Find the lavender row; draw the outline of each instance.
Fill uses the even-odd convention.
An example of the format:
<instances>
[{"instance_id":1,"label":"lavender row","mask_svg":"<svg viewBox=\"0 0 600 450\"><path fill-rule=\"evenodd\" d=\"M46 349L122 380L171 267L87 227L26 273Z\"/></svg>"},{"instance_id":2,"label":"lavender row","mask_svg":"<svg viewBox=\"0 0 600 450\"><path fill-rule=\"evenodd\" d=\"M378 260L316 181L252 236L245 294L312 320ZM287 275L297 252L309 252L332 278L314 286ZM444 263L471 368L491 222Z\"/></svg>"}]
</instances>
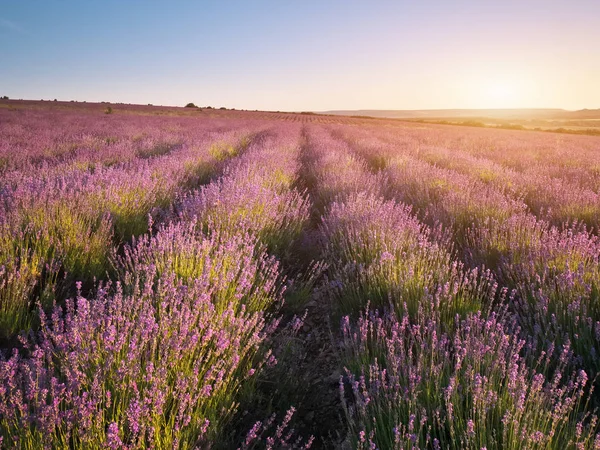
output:
<instances>
[{"instance_id":1,"label":"lavender row","mask_svg":"<svg viewBox=\"0 0 600 450\"><path fill-rule=\"evenodd\" d=\"M600 372L600 242L597 236L582 227L557 228L530 215L517 215L504 221L490 220L482 226L468 230L467 237L469 253L468 258L473 265L485 265L492 269L502 284L511 288L515 293L512 308L516 311L519 323L527 339L531 340L533 346L543 349L557 347L559 351L572 355L572 364L585 369L592 378Z\"/></svg>"},{"instance_id":2,"label":"lavender row","mask_svg":"<svg viewBox=\"0 0 600 450\"><path fill-rule=\"evenodd\" d=\"M598 260L600 253L597 237L578 223L556 226L529 213L525 203L513 199L515 192L510 190L510 186L525 185L533 181L522 176L513 183L507 174L508 170L484 160L464 157L460 150L450 155L447 149L435 147L421 147L415 152L405 152L389 144L383 144L380 138L362 133L360 139L351 138L355 149L370 162L384 168L383 173L389 182L388 195L411 203L424 216L454 229L454 238L463 252L465 260L475 267L489 267L502 285L516 291L511 307L517 314L526 337L543 350L555 345L573 354L573 362L594 377L600 368L598 363L600 327ZM531 192L532 197L543 203L548 189L563 185L561 180L554 179L544 188L537 184ZM575 197L556 194L564 212L580 204ZM446 169L421 161L434 159L446 162Z\"/></svg>"},{"instance_id":3,"label":"lavender row","mask_svg":"<svg viewBox=\"0 0 600 450\"><path fill-rule=\"evenodd\" d=\"M329 264L329 290L342 312L356 314L370 302L374 308L391 307L399 312L407 309L413 314L419 312L423 314L442 308L448 322L453 322L455 314L479 310L486 300L494 299L495 283L489 272L480 273L477 269L470 271L452 257L450 241L441 229L433 229L420 222L412 213L411 208L404 204L382 198L386 180L369 172L365 164L353 157L349 146L321 130L313 130L309 146L313 152L311 170L314 175L316 191L327 204L319 229L323 259Z\"/></svg>"},{"instance_id":4,"label":"lavender row","mask_svg":"<svg viewBox=\"0 0 600 450\"><path fill-rule=\"evenodd\" d=\"M541 354L533 369L521 355L526 343L510 331L514 328L503 316L475 313L458 322L453 333L445 333L443 325L435 315L417 321L406 315L381 315L367 312L354 326L348 319L343 323L345 359L348 363L347 383L340 382L340 394L347 419L349 432L346 442L353 448L408 449L541 449L554 448L585 449L600 448L597 416L589 412L589 377L583 370L571 375L566 368L568 358L548 352ZM544 375L551 367L556 376L548 377ZM561 359L558 368L553 360L556 355Z\"/></svg>"},{"instance_id":5,"label":"lavender row","mask_svg":"<svg viewBox=\"0 0 600 450\"><path fill-rule=\"evenodd\" d=\"M451 257L451 245L445 233L421 224L406 206L360 190L359 186L385 188L385 174L370 175L361 161L352 158L352 150L342 142L314 132L312 142L313 152L328 155L322 160L315 156L315 180L329 180L324 186L333 186L338 176L341 196L326 209L321 229L326 261L331 264L329 274L345 274L333 278L333 299L346 303L345 311L351 313L342 320L342 358L347 374L340 381L340 394L348 425L346 444L352 448L539 448L559 446L589 448L600 443L595 436L597 419L585 411L589 386L586 371L570 376L570 354L558 346L541 354L536 365L524 356L525 341L519 337L518 327L511 315L488 312L494 309L504 312L507 291L497 292L497 285L489 271L468 271ZM370 309L354 325L352 318L368 304ZM349 179L363 181L354 185Z\"/></svg>"},{"instance_id":6,"label":"lavender row","mask_svg":"<svg viewBox=\"0 0 600 450\"><path fill-rule=\"evenodd\" d=\"M401 180L397 191L408 197L404 201L428 202L447 204L456 210L444 211L451 218L457 215L456 221L496 214L500 211L511 214L524 209L556 225L577 221L597 230L600 222L600 202L597 173L593 162L597 155L594 151L594 140L586 140L579 143L580 147L558 149L532 143L528 139L521 143L516 139L499 152L479 151L477 136L455 136L455 140L451 140L440 131L437 141L431 137L437 135L432 130L407 138L406 133L394 134L380 131L354 128L340 131L371 164L395 175L396 180ZM535 161L530 165L516 168L498 155L510 155L522 162L526 159L523 154L535 156ZM522 148L529 143L534 148ZM566 160L571 166L565 168ZM497 132L499 138L504 135Z\"/></svg>"},{"instance_id":7,"label":"lavender row","mask_svg":"<svg viewBox=\"0 0 600 450\"><path fill-rule=\"evenodd\" d=\"M584 188L598 191L600 156L598 152L598 138L590 136L579 136L530 132L524 133L517 131L480 129L459 127L425 126L398 122L397 126L385 127L374 126L352 127L352 134L375 135L387 143L393 144L397 151L416 153L424 156L437 150L449 151L460 159L466 155L495 165L520 174L525 178L532 176L540 176L561 179ZM433 156L432 163L440 156Z\"/></svg>"},{"instance_id":8,"label":"lavender row","mask_svg":"<svg viewBox=\"0 0 600 450\"><path fill-rule=\"evenodd\" d=\"M206 446L223 437L228 421L235 412L240 391L250 389L263 366L276 363L269 349L269 338L278 324L275 313L282 302L283 282L278 262L264 251L263 230L272 230L268 236L282 248L295 225L277 218L249 220L236 209L263 203L278 208L278 196L301 196L291 188L295 177L297 150L294 129L284 127L249 145L248 151L227 168L223 176L180 202L181 219L159 226L156 233L135 239L116 260L119 276L118 284L102 286L95 297L88 300L79 295L46 319L42 312L42 334L26 343L28 350L24 356L16 351L9 360L0 364L3 381L1 422L2 434L10 437L9 446L56 447L73 445L79 448L187 448ZM214 217L207 205L196 201L205 192L236 190L239 195ZM303 199L292 216L296 220L305 221L308 207ZM48 392L43 396L29 397L29 392ZM232 214L228 220L217 222L224 214ZM271 192L270 200L261 189Z\"/></svg>"},{"instance_id":9,"label":"lavender row","mask_svg":"<svg viewBox=\"0 0 600 450\"><path fill-rule=\"evenodd\" d=\"M110 257L116 245L147 231L149 215L158 220L178 196L202 182L219 170L223 160L231 157L248 144L250 136L258 130L242 128L224 133L202 133L204 140L190 146L184 145L172 153L149 159L137 159L127 164L92 170L79 170L58 174L53 171L38 170L33 176L17 170L6 175L0 199L0 328L2 337L9 337L32 326L38 301L46 306L51 304L61 284L69 285L75 280L83 281L87 287L96 279L104 278L110 267Z\"/></svg>"},{"instance_id":10,"label":"lavender row","mask_svg":"<svg viewBox=\"0 0 600 450\"><path fill-rule=\"evenodd\" d=\"M181 145L192 146L204 143L206 134L230 131L238 126L255 127L259 121L206 120L202 121L193 118L157 117L138 115L125 115L83 114L79 111L39 111L22 109L14 111L3 109L0 113L0 171L6 176L15 171L58 174L82 169L108 167L167 154L178 149Z\"/></svg>"},{"instance_id":11,"label":"lavender row","mask_svg":"<svg viewBox=\"0 0 600 450\"><path fill-rule=\"evenodd\" d=\"M277 264L263 255L256 261L251 257L255 252L255 241L250 238L221 241L214 237L209 242L195 234L194 248L186 247L186 251L195 254L199 267L193 279L184 279L172 272L160 272L142 259L135 264L136 272L127 274L123 283L103 285L93 298L78 297L55 309L48 319L41 310L42 330L39 335L28 339L23 350L14 352L8 360L0 362L0 406L0 432L7 448L193 448L211 442L234 412L237 394L246 382L251 382L262 365L275 363L265 342L275 322L245 305L281 302L281 292L276 278ZM180 242L187 237L183 229L171 233Z\"/></svg>"},{"instance_id":12,"label":"lavender row","mask_svg":"<svg viewBox=\"0 0 600 450\"><path fill-rule=\"evenodd\" d=\"M219 179L184 197L181 203L176 209L181 218L189 219L196 217L204 225L205 229L216 230L226 233L236 233L244 231L256 236L271 252L283 255L300 233L308 217L310 208L305 194L294 187L299 169L299 151L300 129L295 126L282 125L273 130L273 134L268 134L249 147L247 152L227 168L223 176Z\"/></svg>"}]
</instances>

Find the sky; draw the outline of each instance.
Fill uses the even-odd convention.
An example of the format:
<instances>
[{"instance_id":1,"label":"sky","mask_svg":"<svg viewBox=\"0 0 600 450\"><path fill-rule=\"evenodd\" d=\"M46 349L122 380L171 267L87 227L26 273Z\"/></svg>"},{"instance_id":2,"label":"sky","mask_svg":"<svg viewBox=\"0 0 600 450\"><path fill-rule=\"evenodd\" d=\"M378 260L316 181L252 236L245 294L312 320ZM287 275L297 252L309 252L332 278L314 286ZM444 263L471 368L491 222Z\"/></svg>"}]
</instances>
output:
<instances>
[{"instance_id":1,"label":"sky","mask_svg":"<svg viewBox=\"0 0 600 450\"><path fill-rule=\"evenodd\" d=\"M188 1L120 0L0 0L0 94L11 98L98 101L181 106L191 102L201 106L290 111L313 111L363 109L538 108L600 108L600 0L423 0L403 1L303 0Z\"/></svg>"}]
</instances>

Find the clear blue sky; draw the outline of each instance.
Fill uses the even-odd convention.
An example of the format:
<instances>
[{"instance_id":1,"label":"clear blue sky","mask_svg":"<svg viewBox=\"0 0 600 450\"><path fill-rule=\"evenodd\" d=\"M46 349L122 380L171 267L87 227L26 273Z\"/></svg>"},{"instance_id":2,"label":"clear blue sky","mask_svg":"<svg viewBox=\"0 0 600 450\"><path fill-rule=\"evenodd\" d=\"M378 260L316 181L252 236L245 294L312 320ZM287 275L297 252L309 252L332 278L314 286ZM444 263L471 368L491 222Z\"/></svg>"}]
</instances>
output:
<instances>
[{"instance_id":1,"label":"clear blue sky","mask_svg":"<svg viewBox=\"0 0 600 450\"><path fill-rule=\"evenodd\" d=\"M78 100L181 105L186 103L252 109L285 110L465 108L474 107L561 107L571 109L600 107L600 0L520 0L308 1L279 0L265 1L39 0L0 0L0 94L13 98Z\"/></svg>"}]
</instances>

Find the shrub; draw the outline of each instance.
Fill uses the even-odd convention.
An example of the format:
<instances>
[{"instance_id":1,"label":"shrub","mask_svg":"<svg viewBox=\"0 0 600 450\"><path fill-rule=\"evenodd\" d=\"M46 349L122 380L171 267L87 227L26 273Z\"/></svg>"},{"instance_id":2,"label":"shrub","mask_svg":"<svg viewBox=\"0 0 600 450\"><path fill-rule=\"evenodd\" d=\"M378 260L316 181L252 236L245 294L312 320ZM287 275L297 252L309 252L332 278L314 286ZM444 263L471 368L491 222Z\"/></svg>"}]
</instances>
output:
<instances>
[{"instance_id":1,"label":"shrub","mask_svg":"<svg viewBox=\"0 0 600 450\"><path fill-rule=\"evenodd\" d=\"M543 374L551 357L562 359L560 355L542 355L535 370L530 368L520 354L525 343L509 331L501 319L493 314L488 318L475 314L458 323L456 331L450 335L444 333L435 316L412 326L407 317L368 315L362 316L357 325L352 327L347 317L343 323L348 385L340 381L342 404L347 416L349 428L348 441L353 449L373 448L400 449L428 448L495 449L598 448L597 417L590 414L579 415L579 411L587 402L587 374L582 371L570 376L562 364L554 378L548 379Z\"/></svg>"},{"instance_id":2,"label":"shrub","mask_svg":"<svg viewBox=\"0 0 600 450\"><path fill-rule=\"evenodd\" d=\"M39 335L30 338L22 351L14 350L11 359L0 359L0 433L6 440L3 444L39 449L38 443L44 443L50 448L147 448L168 449L202 447L216 439L237 407L236 398L243 384L250 382L265 363L274 363L266 344L270 326L262 312L236 306L235 301L253 296L255 292L272 302L279 301L278 293L262 287L275 284L276 271L268 272L266 281L255 262L241 269L246 276L236 278L237 267L222 275L223 263L230 264L234 256L227 247L206 246L206 251L199 256L200 266L211 270L201 271L193 282L184 284L182 278L171 272L156 273L156 266L151 265L125 277L125 284L99 286L96 297L87 299L78 294L75 299L67 300L64 308L56 307L51 317L41 314L42 329ZM227 300L221 305L214 302L231 279L234 285Z\"/></svg>"}]
</instances>

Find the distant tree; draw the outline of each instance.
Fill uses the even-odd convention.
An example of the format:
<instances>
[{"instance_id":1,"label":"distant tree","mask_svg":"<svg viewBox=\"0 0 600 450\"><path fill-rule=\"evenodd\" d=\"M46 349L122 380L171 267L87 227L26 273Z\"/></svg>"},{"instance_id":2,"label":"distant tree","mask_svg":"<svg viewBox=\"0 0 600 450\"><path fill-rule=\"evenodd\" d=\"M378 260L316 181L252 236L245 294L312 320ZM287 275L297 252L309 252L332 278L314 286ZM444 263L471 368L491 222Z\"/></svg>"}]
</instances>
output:
<instances>
[{"instance_id":1,"label":"distant tree","mask_svg":"<svg viewBox=\"0 0 600 450\"><path fill-rule=\"evenodd\" d=\"M193 103L189 103L184 106L187 108L197 108L197 106Z\"/></svg>"},{"instance_id":2,"label":"distant tree","mask_svg":"<svg viewBox=\"0 0 600 450\"><path fill-rule=\"evenodd\" d=\"M224 107L221 107L218 109L222 110L226 110L228 108Z\"/></svg>"},{"instance_id":3,"label":"distant tree","mask_svg":"<svg viewBox=\"0 0 600 450\"><path fill-rule=\"evenodd\" d=\"M0 98L3 100L9 100L9 97L8 96L4 96Z\"/></svg>"},{"instance_id":4,"label":"distant tree","mask_svg":"<svg viewBox=\"0 0 600 450\"><path fill-rule=\"evenodd\" d=\"M56 98L52 101L57 102L57 99Z\"/></svg>"}]
</instances>

